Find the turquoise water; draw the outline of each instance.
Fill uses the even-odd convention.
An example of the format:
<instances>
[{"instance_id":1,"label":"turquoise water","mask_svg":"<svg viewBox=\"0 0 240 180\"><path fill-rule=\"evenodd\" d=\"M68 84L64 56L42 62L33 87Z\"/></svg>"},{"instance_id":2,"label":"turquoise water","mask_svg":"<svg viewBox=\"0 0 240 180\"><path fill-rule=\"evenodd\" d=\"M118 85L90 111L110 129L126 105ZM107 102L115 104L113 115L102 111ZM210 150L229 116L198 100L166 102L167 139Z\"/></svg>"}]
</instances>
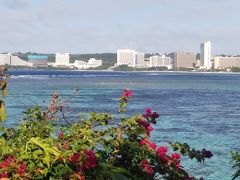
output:
<instances>
[{"instance_id":1,"label":"turquoise water","mask_svg":"<svg viewBox=\"0 0 240 180\"><path fill-rule=\"evenodd\" d=\"M165 73L161 72L157 73L147 72L104 72L50 71L15 71L8 72L13 76L8 80L9 88L9 95L6 100L8 115L7 126L16 126L19 122L15 120L23 117L21 112L29 107L39 104L45 109L50 100L50 95L55 92L59 93L63 98L68 99L71 95L72 89L79 88L79 92L66 107L66 114L70 121L74 121L77 117L77 113L95 111L100 112L105 111L113 113L117 113L118 103L118 98L123 88L128 88L132 90L134 95L130 100L128 108L131 114L143 113L146 107L149 107L161 114L151 138L160 145L164 145L171 141L187 142L192 147L199 149L205 148L209 149L213 152L214 156L202 164L196 163L195 161L183 160L183 166L187 168L193 175L206 177L204 179L231 179L232 171L230 161L231 159L230 154L231 150L235 150L240 151L240 141L239 137L240 131L240 74L215 74L193 73ZM71 115L76 113L76 117Z\"/></svg>"}]
</instances>

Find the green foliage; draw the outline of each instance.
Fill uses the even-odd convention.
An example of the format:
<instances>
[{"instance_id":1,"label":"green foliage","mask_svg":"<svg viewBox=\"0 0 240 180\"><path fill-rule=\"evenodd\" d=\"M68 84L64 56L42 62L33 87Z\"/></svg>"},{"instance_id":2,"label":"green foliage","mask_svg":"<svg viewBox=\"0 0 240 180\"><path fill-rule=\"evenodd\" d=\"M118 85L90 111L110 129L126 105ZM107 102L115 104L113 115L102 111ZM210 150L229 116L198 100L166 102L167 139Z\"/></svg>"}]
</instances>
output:
<instances>
[{"instance_id":1,"label":"green foliage","mask_svg":"<svg viewBox=\"0 0 240 180\"><path fill-rule=\"evenodd\" d=\"M178 142L174 143L170 143L173 148L173 151L180 151L181 154L185 156L189 156L190 159L194 159L194 157L197 161L198 162L203 162L206 158L210 158L212 157L212 153L211 152L204 149L202 151L194 149L195 148L191 149L190 150L190 146L186 143L182 143L184 144Z\"/></svg>"},{"instance_id":2,"label":"green foliage","mask_svg":"<svg viewBox=\"0 0 240 180\"><path fill-rule=\"evenodd\" d=\"M232 70L230 71L235 72L240 72L240 68L238 67L234 67L230 69Z\"/></svg>"},{"instance_id":3,"label":"green foliage","mask_svg":"<svg viewBox=\"0 0 240 180\"><path fill-rule=\"evenodd\" d=\"M48 116L49 109L45 113L38 105L24 112L25 116L17 129L1 127L0 132L0 178L5 177L9 177L15 179L102 179L106 180L135 179L154 179L157 177L164 179L176 179L183 180L191 178L192 179L197 179L190 176L180 165L180 153L168 154L166 147L162 146L157 147L155 143L149 141L150 133L153 129L150 123L156 123L155 119L159 117L157 113L152 111L147 107L146 114L130 117L126 117L126 106L133 93L129 90L125 90L119 99L120 103L120 109L119 113L124 112L124 116L119 119L114 117L108 113L101 113L91 112L87 117L81 116L79 123L58 124L56 119L49 119ZM186 144L178 144L174 146L174 150L179 150L183 154L189 154L191 148ZM56 106L52 102L49 107L56 114ZM57 100L56 94L53 99Z\"/></svg>"},{"instance_id":4,"label":"green foliage","mask_svg":"<svg viewBox=\"0 0 240 180\"><path fill-rule=\"evenodd\" d=\"M10 76L7 74L6 73L7 69L3 66L0 66L0 89L2 93L2 97L6 97L8 93L7 88L7 83L5 79ZM5 122L6 116L6 110L5 103L2 98L1 100L0 98L0 122L1 124L4 120Z\"/></svg>"},{"instance_id":5,"label":"green foliage","mask_svg":"<svg viewBox=\"0 0 240 180\"><path fill-rule=\"evenodd\" d=\"M121 65L119 66L114 68L113 70L116 71L166 71L169 69L166 67L147 67L143 68L145 67L139 68L139 67L137 68L131 67L127 65Z\"/></svg>"},{"instance_id":6,"label":"green foliage","mask_svg":"<svg viewBox=\"0 0 240 180\"><path fill-rule=\"evenodd\" d=\"M240 177L240 154L237 152L233 152L231 153L232 157L232 162L234 162L233 168L237 170L236 171L233 175L232 178L232 180L238 179L236 178Z\"/></svg>"}]
</instances>

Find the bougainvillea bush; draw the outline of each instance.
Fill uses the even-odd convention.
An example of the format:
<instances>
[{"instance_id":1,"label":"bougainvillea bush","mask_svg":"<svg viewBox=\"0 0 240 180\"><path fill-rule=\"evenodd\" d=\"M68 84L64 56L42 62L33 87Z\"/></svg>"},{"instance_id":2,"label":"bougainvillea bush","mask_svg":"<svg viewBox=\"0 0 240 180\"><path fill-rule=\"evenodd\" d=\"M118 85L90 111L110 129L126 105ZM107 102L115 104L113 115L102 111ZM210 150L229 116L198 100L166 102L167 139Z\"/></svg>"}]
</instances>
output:
<instances>
[{"instance_id":1,"label":"bougainvillea bush","mask_svg":"<svg viewBox=\"0 0 240 180\"><path fill-rule=\"evenodd\" d=\"M72 123L65 118L64 113L64 107L59 98L56 94L52 96L52 100L47 110L43 110L40 106L36 106L25 111L25 117L20 123L19 128L5 128L2 123L5 119L1 118L0 133L0 179L82 179L110 179L114 180L135 179L146 179L193 180L197 178L185 171L181 164L181 160L182 156L187 156L191 159L195 159L199 162L203 162L207 158L211 157L212 153L206 149L200 150L191 149L187 144L176 143L171 144L172 148L171 150L164 146L159 146L150 140L151 133L154 129L151 125L157 123L160 115L148 108L141 114L129 117L126 107L129 100L133 94L130 90L124 90L119 99L120 106L118 111L119 115L115 119L110 113L100 113L92 112L86 117L81 115L79 121ZM67 122L60 124L55 117L59 111Z\"/></svg>"}]
</instances>

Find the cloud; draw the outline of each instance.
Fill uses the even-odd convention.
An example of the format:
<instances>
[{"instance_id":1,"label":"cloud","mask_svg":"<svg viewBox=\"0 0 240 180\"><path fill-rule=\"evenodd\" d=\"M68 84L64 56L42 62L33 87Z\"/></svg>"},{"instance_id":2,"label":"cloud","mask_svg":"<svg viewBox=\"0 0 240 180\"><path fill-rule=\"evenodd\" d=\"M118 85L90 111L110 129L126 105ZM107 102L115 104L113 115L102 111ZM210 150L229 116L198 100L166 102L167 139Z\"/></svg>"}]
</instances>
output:
<instances>
[{"instance_id":1,"label":"cloud","mask_svg":"<svg viewBox=\"0 0 240 180\"><path fill-rule=\"evenodd\" d=\"M1 3L2 1L3 5L5 5L7 7L12 9L21 8L25 7L29 4L30 0L0 0Z\"/></svg>"},{"instance_id":2,"label":"cloud","mask_svg":"<svg viewBox=\"0 0 240 180\"><path fill-rule=\"evenodd\" d=\"M107 52L114 52L119 48L133 48L140 51L147 52L169 52L175 50L193 51L198 52L200 42L207 40L212 40L216 52L237 53L239 52L238 44L240 27L238 23L240 7L240 2L232 0L227 1L219 0L219 3L215 0L209 2L206 0L184 0L180 1L176 0L169 1L165 0L123 0L119 1L105 0L36 0L0 0L0 21L2 25L0 27L0 41L5 43L0 43L0 51L25 51L58 52L82 53Z\"/></svg>"}]
</instances>

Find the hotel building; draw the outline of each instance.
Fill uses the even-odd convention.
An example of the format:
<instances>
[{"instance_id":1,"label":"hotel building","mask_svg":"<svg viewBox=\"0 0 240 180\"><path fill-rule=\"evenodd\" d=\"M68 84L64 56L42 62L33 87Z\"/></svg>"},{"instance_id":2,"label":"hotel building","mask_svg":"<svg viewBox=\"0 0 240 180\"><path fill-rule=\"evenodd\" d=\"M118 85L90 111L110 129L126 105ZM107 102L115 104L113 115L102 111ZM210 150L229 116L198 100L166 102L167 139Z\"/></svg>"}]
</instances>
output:
<instances>
[{"instance_id":1,"label":"hotel building","mask_svg":"<svg viewBox=\"0 0 240 180\"><path fill-rule=\"evenodd\" d=\"M122 65L127 65L133 67L143 67L144 65L144 53L141 53L134 50L126 49L119 49L121 50L117 50L117 66Z\"/></svg>"},{"instance_id":2,"label":"hotel building","mask_svg":"<svg viewBox=\"0 0 240 180\"><path fill-rule=\"evenodd\" d=\"M196 55L195 53L185 52L175 52L174 54L173 63L173 67L176 68L193 68L196 64Z\"/></svg>"},{"instance_id":3,"label":"hotel building","mask_svg":"<svg viewBox=\"0 0 240 180\"><path fill-rule=\"evenodd\" d=\"M214 58L214 69L224 69L229 68L236 67L240 68L240 57L228 56L229 57L217 56L215 57Z\"/></svg>"},{"instance_id":4,"label":"hotel building","mask_svg":"<svg viewBox=\"0 0 240 180\"><path fill-rule=\"evenodd\" d=\"M63 53L65 54L57 53L56 52L55 59L55 65L58 66L69 66L70 62L70 58L69 53Z\"/></svg>"},{"instance_id":5,"label":"hotel building","mask_svg":"<svg viewBox=\"0 0 240 180\"><path fill-rule=\"evenodd\" d=\"M169 67L172 63L172 59L169 57L164 56L166 55L154 55L156 56L151 56L149 59L149 67Z\"/></svg>"},{"instance_id":6,"label":"hotel building","mask_svg":"<svg viewBox=\"0 0 240 180\"><path fill-rule=\"evenodd\" d=\"M211 69L212 68L211 57L211 43L210 41L206 41L208 42L201 43L200 48L200 62L201 66L207 69Z\"/></svg>"}]
</instances>

